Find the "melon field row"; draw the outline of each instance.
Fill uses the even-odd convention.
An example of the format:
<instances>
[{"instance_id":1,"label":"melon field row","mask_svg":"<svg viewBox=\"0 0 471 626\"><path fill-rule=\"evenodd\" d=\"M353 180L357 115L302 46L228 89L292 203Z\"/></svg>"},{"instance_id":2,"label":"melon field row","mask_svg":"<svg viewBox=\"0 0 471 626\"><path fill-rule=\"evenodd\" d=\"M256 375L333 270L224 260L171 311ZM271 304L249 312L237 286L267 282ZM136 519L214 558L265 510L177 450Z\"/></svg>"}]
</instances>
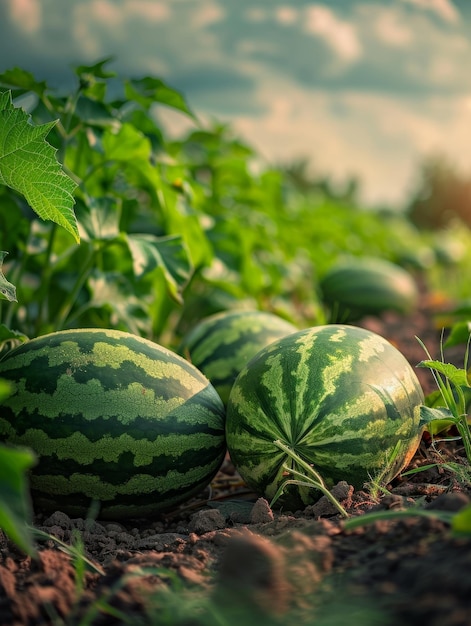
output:
<instances>
[{"instance_id":1,"label":"melon field row","mask_svg":"<svg viewBox=\"0 0 471 626\"><path fill-rule=\"evenodd\" d=\"M182 95L158 78L122 79L113 75L104 62L75 68L76 91L61 95L19 68L0 74L0 268L2 404L0 418L0 440L30 448L40 457L32 485L38 507L66 506L69 497L82 513L93 500L101 501L110 518L145 513L176 505L203 488L215 474L226 451L226 438L240 473L260 494L273 498L287 469L300 470L272 443L279 439L307 462L322 467L330 485L343 477L356 485L391 462L390 478L402 469L417 446L424 423L419 414L424 398L413 371L399 352L378 336L363 338L351 324L364 315L409 314L426 294L439 294L449 306L456 342L466 339L468 309L462 278L471 250L469 232L457 222L438 233L419 230L403 212L365 209L351 193L323 184L300 185L287 165L268 165L226 125L202 125ZM0 457L11 497L0 525L15 532L17 517L28 517L27 490L21 479L34 458L12 458L10 450ZM169 138L159 122L159 107L171 107L194 125L182 139ZM283 500L299 507L310 501L305 489L290 489ZM217 326L220 316L234 316L239 325ZM262 436L252 419L269 429ZM378 367L387 354L387 372ZM153 353L144 364L144 351ZM363 469L356 478L349 471Z\"/></svg>"}]
</instances>

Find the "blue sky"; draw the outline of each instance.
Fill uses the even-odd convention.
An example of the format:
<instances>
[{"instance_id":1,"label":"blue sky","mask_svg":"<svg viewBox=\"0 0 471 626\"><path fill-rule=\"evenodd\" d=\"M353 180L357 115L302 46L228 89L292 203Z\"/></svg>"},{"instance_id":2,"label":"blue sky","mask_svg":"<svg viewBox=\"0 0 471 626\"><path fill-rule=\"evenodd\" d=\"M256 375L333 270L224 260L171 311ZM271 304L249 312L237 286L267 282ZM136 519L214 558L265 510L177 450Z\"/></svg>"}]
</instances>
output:
<instances>
[{"instance_id":1,"label":"blue sky","mask_svg":"<svg viewBox=\"0 0 471 626\"><path fill-rule=\"evenodd\" d=\"M184 92L192 108L203 118L226 121L270 163L289 162L298 157L308 157L317 172L329 174L340 182L355 174L361 179L365 203L401 204L414 186L419 162L428 154L446 154L462 169L471 172L471 2L467 0L339 0L313 2L294 0L0 0L0 72L18 65L59 86L71 79L70 66L81 63L93 63L111 54L116 59L109 67L127 76L157 75ZM161 111L161 119L173 133L182 132L188 124L181 116Z\"/></svg>"}]
</instances>

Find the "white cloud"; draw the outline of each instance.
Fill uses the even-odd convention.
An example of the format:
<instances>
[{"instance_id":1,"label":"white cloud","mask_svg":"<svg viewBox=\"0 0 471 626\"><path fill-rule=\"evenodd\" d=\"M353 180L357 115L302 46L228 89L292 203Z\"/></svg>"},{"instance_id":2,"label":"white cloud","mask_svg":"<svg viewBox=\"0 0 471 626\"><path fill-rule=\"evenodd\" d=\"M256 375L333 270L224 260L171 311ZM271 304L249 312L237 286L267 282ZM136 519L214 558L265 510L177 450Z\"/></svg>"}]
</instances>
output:
<instances>
[{"instance_id":1,"label":"white cloud","mask_svg":"<svg viewBox=\"0 0 471 626\"><path fill-rule=\"evenodd\" d=\"M291 25L297 22L299 18L299 11L289 6L281 6L276 8L275 13L275 20L282 25Z\"/></svg>"},{"instance_id":2,"label":"white cloud","mask_svg":"<svg viewBox=\"0 0 471 626\"><path fill-rule=\"evenodd\" d=\"M42 12L40 2L37 0L8 0L10 16L17 26L26 33L35 33L42 27Z\"/></svg>"},{"instance_id":3,"label":"white cloud","mask_svg":"<svg viewBox=\"0 0 471 626\"><path fill-rule=\"evenodd\" d=\"M205 27L223 20L225 16L225 12L219 4L210 0L204 3L199 2L192 17L191 22L193 28L205 28Z\"/></svg>"},{"instance_id":4,"label":"white cloud","mask_svg":"<svg viewBox=\"0 0 471 626\"><path fill-rule=\"evenodd\" d=\"M414 38L412 31L407 22L406 17L400 15L394 11L385 9L378 14L372 25L378 39L389 46L401 48L409 46L413 42Z\"/></svg>"},{"instance_id":5,"label":"white cloud","mask_svg":"<svg viewBox=\"0 0 471 626\"><path fill-rule=\"evenodd\" d=\"M72 28L75 41L79 43L82 51L91 59L109 55L109 51L106 50L106 46L110 44L108 34L112 33L113 44L116 45L116 41L123 40L126 33L124 26L125 22L125 15L122 8L109 0L94 0L89 3L76 3L73 5L72 22ZM104 37L104 27L106 30L106 37Z\"/></svg>"},{"instance_id":6,"label":"white cloud","mask_svg":"<svg viewBox=\"0 0 471 626\"><path fill-rule=\"evenodd\" d=\"M449 0L401 0L403 1L434 12L447 22L454 23L458 22L460 15L455 5Z\"/></svg>"},{"instance_id":7,"label":"white cloud","mask_svg":"<svg viewBox=\"0 0 471 626\"><path fill-rule=\"evenodd\" d=\"M362 183L363 199L369 204L384 202L400 206L408 197L411 190L412 178L420 161L430 153L441 152L463 167L471 168L471 154L469 150L469 131L471 112L471 94L461 100L447 97L438 98L434 101L385 96L372 93L346 92L305 91L290 81L273 77L261 82L257 98L268 110L264 117L241 116L234 120L234 127L269 160L276 163L286 163L300 156L309 157L316 172L331 175L338 181L344 181L356 174Z\"/></svg>"},{"instance_id":8,"label":"white cloud","mask_svg":"<svg viewBox=\"0 0 471 626\"><path fill-rule=\"evenodd\" d=\"M357 61L362 54L362 48L354 26L350 23L337 17L331 9L322 5L314 4L306 9L304 23L304 27L307 32L324 40L341 59L348 62Z\"/></svg>"},{"instance_id":9,"label":"white cloud","mask_svg":"<svg viewBox=\"0 0 471 626\"><path fill-rule=\"evenodd\" d=\"M100 23L105 24L109 27L114 28L121 26L124 18L122 8L109 0L94 0L90 5L89 10L92 18L96 19Z\"/></svg>"},{"instance_id":10,"label":"white cloud","mask_svg":"<svg viewBox=\"0 0 471 626\"><path fill-rule=\"evenodd\" d=\"M134 15L155 22L167 21L171 16L171 10L168 4L161 2L157 2L142 0L127 0L122 10L129 15Z\"/></svg>"}]
</instances>

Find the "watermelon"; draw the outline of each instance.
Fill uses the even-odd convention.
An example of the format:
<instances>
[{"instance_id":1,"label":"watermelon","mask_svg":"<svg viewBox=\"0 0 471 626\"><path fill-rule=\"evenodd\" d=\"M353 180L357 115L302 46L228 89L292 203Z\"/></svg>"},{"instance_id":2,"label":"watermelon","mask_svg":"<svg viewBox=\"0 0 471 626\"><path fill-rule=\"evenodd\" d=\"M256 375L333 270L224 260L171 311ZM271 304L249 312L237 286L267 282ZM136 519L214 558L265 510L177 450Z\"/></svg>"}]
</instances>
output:
<instances>
[{"instance_id":1,"label":"watermelon","mask_svg":"<svg viewBox=\"0 0 471 626\"><path fill-rule=\"evenodd\" d=\"M414 279L408 271L393 263L382 259L363 257L341 262L331 267L322 278L319 285L323 302L329 306L331 311L331 322L337 321L347 323L354 321L366 315L377 315L389 310L404 314L408 314L416 308L418 301L418 290Z\"/></svg>"},{"instance_id":2,"label":"watermelon","mask_svg":"<svg viewBox=\"0 0 471 626\"><path fill-rule=\"evenodd\" d=\"M271 500L285 479L283 465L302 471L273 441L279 440L317 470L329 488L342 479L360 490L367 481L384 471L384 482L392 480L409 462L416 451L421 438L420 406L424 400L423 392L415 373L403 355L384 338L373 332L354 326L332 324L305 329L276 341L261 351L242 369L233 386L227 406L226 427L227 446L233 463L248 486L261 496ZM319 490L289 485L285 494L278 502L290 510L296 510L316 501L320 494ZM394 461L386 468L394 455Z\"/></svg>"},{"instance_id":3,"label":"watermelon","mask_svg":"<svg viewBox=\"0 0 471 626\"><path fill-rule=\"evenodd\" d=\"M122 331L95 329L79 329L56 332L36 338L7 353L0 363L0 377L12 383L13 393L0 405L0 440L6 443L31 447L40 459L31 476L31 492L35 506L45 511L61 510L72 516L85 516L93 500L100 503L100 519L119 519L151 515L176 506L204 489L219 469L226 452L224 431L225 409L217 393L203 374L180 356L146 339Z\"/></svg>"},{"instance_id":4,"label":"watermelon","mask_svg":"<svg viewBox=\"0 0 471 626\"><path fill-rule=\"evenodd\" d=\"M206 317L193 327L183 338L177 350L181 354L187 358L208 377L226 405L233 384L239 372L254 355L260 350L276 339L283 337L299 330L294 325L274 314L257 310L239 310L222 312Z\"/></svg>"}]
</instances>

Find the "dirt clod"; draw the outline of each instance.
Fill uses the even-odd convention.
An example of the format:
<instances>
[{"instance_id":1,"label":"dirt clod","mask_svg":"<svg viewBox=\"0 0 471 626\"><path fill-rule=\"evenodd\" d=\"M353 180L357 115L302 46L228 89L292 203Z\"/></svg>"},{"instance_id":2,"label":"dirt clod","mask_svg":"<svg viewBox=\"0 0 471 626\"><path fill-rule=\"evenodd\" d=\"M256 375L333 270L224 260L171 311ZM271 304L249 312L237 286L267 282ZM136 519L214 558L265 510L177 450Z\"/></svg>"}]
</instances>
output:
<instances>
[{"instance_id":1,"label":"dirt clod","mask_svg":"<svg viewBox=\"0 0 471 626\"><path fill-rule=\"evenodd\" d=\"M424 438L410 466L416 473L397 477L385 492L357 491L342 481L332 491L353 520L373 511L379 519L350 530L326 496L302 511L273 511L266 500L250 493L227 458L214 482L209 501L209 489L177 511L152 519L113 522L72 519L59 510L45 517L38 511L33 524L50 538L38 541L38 559L26 556L0 533L0 625L25 626L48 624L101 626L111 624L175 624L179 626L212 626L217 623L295 624L380 626L470 626L471 602L469 575L471 568L471 536L454 534L449 517L471 503L470 482L452 468L469 469L459 440L437 443ZM413 335L421 337L433 356L439 356L440 333L433 326L428 310L406 318L389 314L382 319L371 318L359 322L384 336L399 348L414 367L424 356ZM416 370L426 395L436 388L433 379L426 369ZM86 564L78 565L77 557L67 552L59 542L78 547L82 541ZM445 355L458 366L462 364L464 347ZM418 506L427 516L413 515Z\"/></svg>"}]
</instances>

